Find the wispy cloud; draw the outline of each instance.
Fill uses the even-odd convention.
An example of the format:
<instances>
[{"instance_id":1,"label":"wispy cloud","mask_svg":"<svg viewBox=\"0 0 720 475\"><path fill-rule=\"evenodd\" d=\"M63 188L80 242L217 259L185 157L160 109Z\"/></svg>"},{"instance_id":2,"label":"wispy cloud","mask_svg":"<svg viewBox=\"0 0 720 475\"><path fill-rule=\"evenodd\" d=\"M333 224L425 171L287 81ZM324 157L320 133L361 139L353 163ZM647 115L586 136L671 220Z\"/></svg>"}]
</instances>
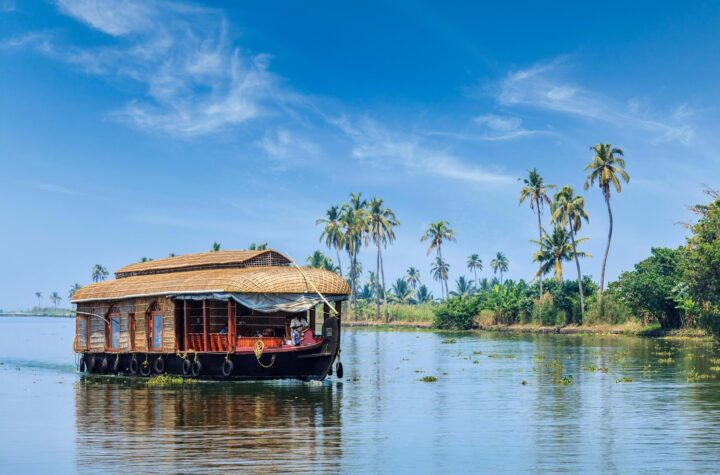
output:
<instances>
[{"instance_id":1,"label":"wispy cloud","mask_svg":"<svg viewBox=\"0 0 720 475\"><path fill-rule=\"evenodd\" d=\"M5 46L32 46L42 53L80 68L86 73L112 79L128 79L145 86L145 94L132 100L111 116L143 129L160 131L179 136L194 136L210 133L249 122L284 106L283 102L296 100L294 95L283 90L276 76L268 70L269 56L262 54L252 54L236 46L230 37L225 16L222 11L166 1L154 3L135 0L112 1L106 0L58 0L59 11L110 37L107 46L81 47L55 43L47 33L34 33L4 41Z\"/></svg>"},{"instance_id":2,"label":"wispy cloud","mask_svg":"<svg viewBox=\"0 0 720 475\"><path fill-rule=\"evenodd\" d=\"M284 128L279 128L273 132L271 131L266 132L262 138L255 143L265 154L269 158L280 161L285 161L289 159L300 161L308 161L319 155L320 149L318 145Z\"/></svg>"},{"instance_id":3,"label":"wispy cloud","mask_svg":"<svg viewBox=\"0 0 720 475\"><path fill-rule=\"evenodd\" d=\"M79 191L60 185L48 183L36 182L32 182L28 184L36 189L43 191L60 194L67 195L78 195L82 194Z\"/></svg>"},{"instance_id":4,"label":"wispy cloud","mask_svg":"<svg viewBox=\"0 0 720 475\"><path fill-rule=\"evenodd\" d=\"M424 143L422 136L415 134L403 134L393 131L373 120L365 118L353 124L347 117L341 117L333 122L353 143L352 154L355 158L369 161L380 167L399 167L405 171L433 175L480 185L495 185L513 182L512 177L490 171L476 165L470 164L443 148Z\"/></svg>"},{"instance_id":5,"label":"wispy cloud","mask_svg":"<svg viewBox=\"0 0 720 475\"><path fill-rule=\"evenodd\" d=\"M677 141L687 143L694 138L694 130L686 120L689 116L689 111L686 106L681 106L681 114L674 113L662 118L641 111L637 100L624 103L600 93L569 82L562 78L562 70L568 60L563 56L551 61L537 64L531 67L510 73L500 82L497 92L497 100L501 105L516 107L523 106L553 111L572 115L583 119L603 121L621 127L644 130L652 134L657 142Z\"/></svg>"}]
</instances>

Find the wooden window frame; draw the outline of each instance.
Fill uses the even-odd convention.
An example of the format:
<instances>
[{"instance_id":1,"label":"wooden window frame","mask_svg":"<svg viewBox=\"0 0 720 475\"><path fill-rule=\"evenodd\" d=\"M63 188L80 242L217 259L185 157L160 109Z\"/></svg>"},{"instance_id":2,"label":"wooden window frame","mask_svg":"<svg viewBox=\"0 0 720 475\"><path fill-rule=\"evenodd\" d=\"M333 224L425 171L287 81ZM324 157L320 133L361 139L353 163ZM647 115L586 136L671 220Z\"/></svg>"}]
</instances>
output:
<instances>
[{"instance_id":1,"label":"wooden window frame","mask_svg":"<svg viewBox=\"0 0 720 475\"><path fill-rule=\"evenodd\" d=\"M136 341L135 343L137 325L136 320L135 313L128 313L128 333L130 349L132 351L136 351Z\"/></svg>"},{"instance_id":2,"label":"wooden window frame","mask_svg":"<svg viewBox=\"0 0 720 475\"><path fill-rule=\"evenodd\" d=\"M163 338L164 324L163 313L158 302L155 302L150 305L147 315L147 325L148 347L149 351L163 351ZM155 339L154 325L155 317L159 317L161 319L160 332L160 346L156 348L153 344Z\"/></svg>"},{"instance_id":3,"label":"wooden window frame","mask_svg":"<svg viewBox=\"0 0 720 475\"><path fill-rule=\"evenodd\" d=\"M119 310L116 306L111 306L106 315L105 328L105 347L106 351L117 351L121 350L121 345L120 341L121 331L120 325L121 319L121 314ZM112 323L114 318L118 319L117 320L118 338L118 346L113 346L112 341L113 332Z\"/></svg>"}]
</instances>

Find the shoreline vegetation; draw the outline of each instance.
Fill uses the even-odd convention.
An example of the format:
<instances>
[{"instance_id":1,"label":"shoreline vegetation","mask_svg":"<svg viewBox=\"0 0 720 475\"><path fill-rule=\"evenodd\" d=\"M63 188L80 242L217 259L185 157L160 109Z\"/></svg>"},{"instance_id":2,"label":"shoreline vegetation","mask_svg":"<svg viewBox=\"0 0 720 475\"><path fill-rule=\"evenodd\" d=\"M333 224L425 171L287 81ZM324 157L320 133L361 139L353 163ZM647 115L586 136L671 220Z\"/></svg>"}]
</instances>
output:
<instances>
[{"instance_id":1,"label":"shoreline vegetation","mask_svg":"<svg viewBox=\"0 0 720 475\"><path fill-rule=\"evenodd\" d=\"M61 308L40 308L36 307L28 310L0 310L0 317L38 317L61 318L71 318L75 316L75 312L73 309Z\"/></svg>"}]
</instances>

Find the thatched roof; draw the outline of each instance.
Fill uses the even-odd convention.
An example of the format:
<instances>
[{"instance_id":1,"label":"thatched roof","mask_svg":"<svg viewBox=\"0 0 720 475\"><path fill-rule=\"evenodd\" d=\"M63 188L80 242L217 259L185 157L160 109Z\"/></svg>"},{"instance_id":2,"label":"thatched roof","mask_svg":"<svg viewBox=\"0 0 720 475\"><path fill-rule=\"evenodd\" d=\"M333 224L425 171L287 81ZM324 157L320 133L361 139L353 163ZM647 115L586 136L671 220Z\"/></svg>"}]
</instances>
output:
<instances>
[{"instance_id":1,"label":"thatched roof","mask_svg":"<svg viewBox=\"0 0 720 475\"><path fill-rule=\"evenodd\" d=\"M276 251L267 249L258 251L250 250L224 250L220 251L181 255L162 259L136 263L125 266L116 271L116 278L126 278L131 276L195 270L229 268L241 268L261 266L284 266L290 264L291 260L286 256Z\"/></svg>"},{"instance_id":2,"label":"thatched roof","mask_svg":"<svg viewBox=\"0 0 720 475\"><path fill-rule=\"evenodd\" d=\"M254 293L315 294L315 289L325 295L347 295L351 292L344 279L337 274L322 269L306 268L299 269L293 266L270 266L266 267L222 268L136 275L88 285L78 290L70 300L74 303L97 300L116 300L124 298L185 294L220 293Z\"/></svg>"}]
</instances>

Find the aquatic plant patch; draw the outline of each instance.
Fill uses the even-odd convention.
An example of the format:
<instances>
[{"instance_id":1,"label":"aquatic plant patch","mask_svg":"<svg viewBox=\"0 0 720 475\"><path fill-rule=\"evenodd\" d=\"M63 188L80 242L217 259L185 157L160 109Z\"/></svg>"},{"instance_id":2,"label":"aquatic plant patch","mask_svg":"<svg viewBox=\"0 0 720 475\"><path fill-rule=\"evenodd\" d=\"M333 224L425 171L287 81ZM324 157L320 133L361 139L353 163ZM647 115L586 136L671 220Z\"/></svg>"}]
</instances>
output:
<instances>
[{"instance_id":1,"label":"aquatic plant patch","mask_svg":"<svg viewBox=\"0 0 720 475\"><path fill-rule=\"evenodd\" d=\"M633 381L632 378L626 376L616 379L616 383L629 383Z\"/></svg>"},{"instance_id":2,"label":"aquatic plant patch","mask_svg":"<svg viewBox=\"0 0 720 475\"><path fill-rule=\"evenodd\" d=\"M438 378L435 376L425 376L421 378L417 381L428 383L433 383L438 381Z\"/></svg>"}]
</instances>

